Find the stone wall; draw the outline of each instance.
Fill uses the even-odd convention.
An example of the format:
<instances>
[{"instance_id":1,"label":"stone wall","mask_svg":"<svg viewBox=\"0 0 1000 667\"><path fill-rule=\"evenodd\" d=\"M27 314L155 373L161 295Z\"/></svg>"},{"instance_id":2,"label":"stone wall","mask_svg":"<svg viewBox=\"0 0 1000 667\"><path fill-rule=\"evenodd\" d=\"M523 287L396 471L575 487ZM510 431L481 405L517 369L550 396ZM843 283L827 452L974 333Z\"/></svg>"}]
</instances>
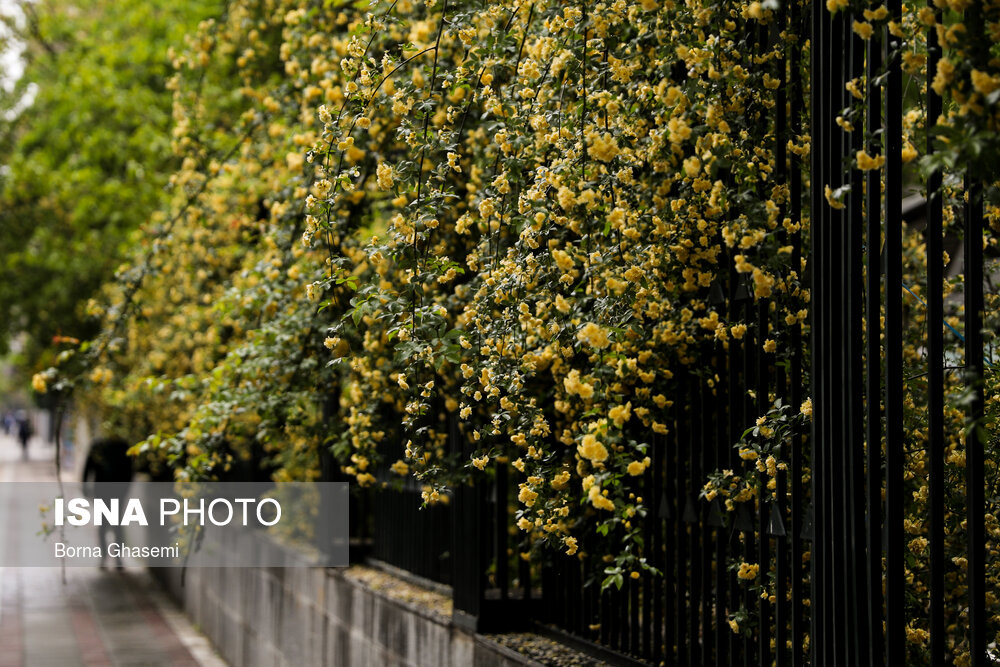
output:
<instances>
[{"instance_id":1,"label":"stone wall","mask_svg":"<svg viewBox=\"0 0 1000 667\"><path fill-rule=\"evenodd\" d=\"M450 600L431 591L400 597L399 593L414 586L367 568L328 569L301 567L281 568L240 568L160 569L153 572L230 664L251 667L374 666L485 667L539 664L484 637L457 629L450 621Z\"/></svg>"}]
</instances>

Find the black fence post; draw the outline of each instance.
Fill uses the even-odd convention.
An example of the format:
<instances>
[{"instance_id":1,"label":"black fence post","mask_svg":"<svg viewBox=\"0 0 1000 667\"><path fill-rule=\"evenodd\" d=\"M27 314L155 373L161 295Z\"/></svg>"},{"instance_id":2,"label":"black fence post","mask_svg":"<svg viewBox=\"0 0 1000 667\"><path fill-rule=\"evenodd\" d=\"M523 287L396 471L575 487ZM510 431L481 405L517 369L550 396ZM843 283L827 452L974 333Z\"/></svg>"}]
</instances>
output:
<instances>
[{"instance_id":1,"label":"black fence post","mask_svg":"<svg viewBox=\"0 0 1000 667\"><path fill-rule=\"evenodd\" d=\"M466 485L459 485L455 488L452 503L452 559L453 623L458 627L471 632L480 632L482 604L485 592L484 543L485 537L483 516L485 508L484 485L479 481ZM453 450L468 458L472 449L462 436L453 418L449 425L449 436Z\"/></svg>"}]
</instances>

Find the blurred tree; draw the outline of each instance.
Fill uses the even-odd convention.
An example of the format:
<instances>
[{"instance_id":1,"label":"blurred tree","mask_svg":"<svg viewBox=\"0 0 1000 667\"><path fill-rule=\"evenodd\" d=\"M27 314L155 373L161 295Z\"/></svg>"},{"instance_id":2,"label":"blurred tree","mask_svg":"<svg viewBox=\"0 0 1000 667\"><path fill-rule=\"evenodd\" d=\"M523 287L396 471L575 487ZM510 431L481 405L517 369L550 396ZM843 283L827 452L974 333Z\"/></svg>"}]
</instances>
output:
<instances>
[{"instance_id":1,"label":"blurred tree","mask_svg":"<svg viewBox=\"0 0 1000 667\"><path fill-rule=\"evenodd\" d=\"M142 234L141 226L166 200L168 179L179 163L170 146L172 93L165 86L171 71L167 48L181 43L203 18L219 13L220 2L161 0L83 0L73 3L19 0L3 19L8 31L0 40L0 50L23 48L23 75L0 88L0 352L7 350L13 336L24 333L27 366L39 365L53 336L90 337L96 324L87 322L83 306L121 262L129 235Z\"/></svg>"}]
</instances>

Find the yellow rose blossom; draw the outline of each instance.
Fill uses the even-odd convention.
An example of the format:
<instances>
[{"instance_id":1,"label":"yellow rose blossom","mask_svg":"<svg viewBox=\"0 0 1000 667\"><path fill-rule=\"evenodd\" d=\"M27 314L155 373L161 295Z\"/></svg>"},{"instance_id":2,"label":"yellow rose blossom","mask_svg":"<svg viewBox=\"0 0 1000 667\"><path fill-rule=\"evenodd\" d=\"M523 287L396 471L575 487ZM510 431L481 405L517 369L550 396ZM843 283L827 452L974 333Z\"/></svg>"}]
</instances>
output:
<instances>
[{"instance_id":1,"label":"yellow rose blossom","mask_svg":"<svg viewBox=\"0 0 1000 667\"><path fill-rule=\"evenodd\" d=\"M571 556L577 553L578 549L578 543L576 538L571 536L567 536L563 538L563 543L567 548L565 553Z\"/></svg>"},{"instance_id":2,"label":"yellow rose blossom","mask_svg":"<svg viewBox=\"0 0 1000 667\"><path fill-rule=\"evenodd\" d=\"M605 496L601 491L600 486L596 485L591 486L588 492L588 499L595 508L608 511L613 511L615 507L614 503Z\"/></svg>"},{"instance_id":3,"label":"yellow rose blossom","mask_svg":"<svg viewBox=\"0 0 1000 667\"><path fill-rule=\"evenodd\" d=\"M582 439L577 449L580 456L595 463L599 463L605 461L608 457L608 452L605 446L592 434L585 434Z\"/></svg>"},{"instance_id":4,"label":"yellow rose blossom","mask_svg":"<svg viewBox=\"0 0 1000 667\"><path fill-rule=\"evenodd\" d=\"M577 339L596 349L603 349L611 344L605 329L594 323L588 323L577 333Z\"/></svg>"},{"instance_id":5,"label":"yellow rose blossom","mask_svg":"<svg viewBox=\"0 0 1000 667\"><path fill-rule=\"evenodd\" d=\"M868 155L865 150L859 150L856 154L857 165L859 169L866 170L879 169L885 164L885 157L882 155L878 155L874 157Z\"/></svg>"}]
</instances>

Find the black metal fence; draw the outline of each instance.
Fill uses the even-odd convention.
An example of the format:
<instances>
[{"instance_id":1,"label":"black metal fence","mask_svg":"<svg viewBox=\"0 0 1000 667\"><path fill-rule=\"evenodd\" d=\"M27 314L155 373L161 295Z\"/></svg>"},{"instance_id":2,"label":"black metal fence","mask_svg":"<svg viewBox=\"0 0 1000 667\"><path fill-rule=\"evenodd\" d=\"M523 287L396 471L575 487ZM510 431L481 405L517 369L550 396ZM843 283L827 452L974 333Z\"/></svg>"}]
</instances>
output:
<instances>
[{"instance_id":1,"label":"black metal fence","mask_svg":"<svg viewBox=\"0 0 1000 667\"><path fill-rule=\"evenodd\" d=\"M819 182L851 186L843 210L827 206L817 189L812 192L813 272L813 393L816 406L812 437L816 531L812 569L814 665L947 664L966 652L971 665L993 664L987 650L989 622L985 609L986 514L984 460L983 225L982 186L968 178L958 228L962 231L964 360L956 367L946 354L942 174L934 172L927 183L925 240L927 261L923 299L904 281L903 167L902 152L904 76L898 54L893 56L889 39L864 41L852 32L852 14L815 12L813 22L813 177ZM946 486L947 429L946 394L957 384L966 390L963 489ZM837 111L851 104L843 84L852 78L868 81L863 130L846 139L836 126ZM926 126L933 127L941 113L941 100L930 86L941 54L934 29L927 33ZM904 359L905 329L912 329L914 316L903 304L904 295L917 300L926 324L919 363ZM879 171L846 170L847 159L861 149L886 156L883 193ZM908 518L915 493L926 493L929 516L917 532ZM927 541L928 567L917 568L909 542L915 534ZM957 501L965 506L965 526L946 526L946 507ZM926 425L904 424L907 409L926 408ZM945 581L963 575L966 594L950 597ZM887 3L890 14L898 20L902 9L898 1ZM913 627L926 627L930 637L911 637ZM965 375L946 384L946 371ZM914 479L913 457L924 460ZM967 568L953 564L966 558Z\"/></svg>"},{"instance_id":2,"label":"black metal fence","mask_svg":"<svg viewBox=\"0 0 1000 667\"><path fill-rule=\"evenodd\" d=\"M766 300L754 301L744 277L734 272L720 277L705 296L732 321L755 322L741 345L701 349L702 365L678 382L665 436L650 434L652 464L630 489L652 509L643 524L643 538L660 577L645 572L603 592L604 562L560 556L540 565L521 556L521 535L514 527L513 473L500 463L489 481L456 490L448 506L417 512L417 489L386 493L374 503L374 556L453 587L455 623L479 631L532 627L579 643L615 662L678 665L860 665L947 664L966 652L972 665L990 664L986 580L983 377L990 353L983 345L983 188L970 181L961 221L964 307L946 313L943 262L930 261L922 278L925 337L917 358L904 361L904 328L912 332L916 318L904 306L903 244L902 71L885 33L863 41L852 29L852 12L829 13L821 2L809 8L782 3L777 24L751 37L759 48L783 48L783 58L768 65L779 80L773 122L778 184L787 184L789 195L780 214L796 225L808 211L811 239L788 233L792 268L806 255L812 292L810 334L776 321ZM796 411L807 397L813 400L812 432L792 434L781 446L786 467L759 481L770 492L730 508L702 493L707 477L718 469L751 470L755 463L740 458L733 444L779 399ZM957 383L969 389L963 404L970 433L964 446L963 489L945 485L948 430L946 396ZM923 233L928 258L941 257L945 241L940 173L930 178ZM846 81L865 81L865 107L853 133L841 132L836 116L853 102ZM946 314L960 316L965 360L957 371L943 341ZM913 495L925 486L929 516L917 534L909 523ZM762 348L770 325L783 328L787 353L782 359ZM886 156L884 169L861 171L850 160L861 149ZM908 531L927 539L927 566L917 566L906 542ZM756 563L764 593L745 585L736 572L738 563ZM925 401L927 426L904 425L905 412L916 400ZM809 129L811 157L788 154L786 143ZM960 497L965 525L946 527L946 506ZM850 186L840 209L829 205L822 186ZM958 596L945 590L949 574L960 575L966 591ZM927 124L941 113L940 100L929 91ZM584 536L581 552L598 551L599 534ZM932 31L927 71L934 75L937 52ZM804 52L806 40L783 40L783 32L811 37L811 54ZM912 641L907 632L918 626L930 632L925 641ZM808 83L796 75L807 61L812 70ZM892 0L887 10L898 19L900 0ZM907 388L917 368L920 392ZM453 448L466 448L453 428ZM926 466L911 465L917 451Z\"/></svg>"}]
</instances>

